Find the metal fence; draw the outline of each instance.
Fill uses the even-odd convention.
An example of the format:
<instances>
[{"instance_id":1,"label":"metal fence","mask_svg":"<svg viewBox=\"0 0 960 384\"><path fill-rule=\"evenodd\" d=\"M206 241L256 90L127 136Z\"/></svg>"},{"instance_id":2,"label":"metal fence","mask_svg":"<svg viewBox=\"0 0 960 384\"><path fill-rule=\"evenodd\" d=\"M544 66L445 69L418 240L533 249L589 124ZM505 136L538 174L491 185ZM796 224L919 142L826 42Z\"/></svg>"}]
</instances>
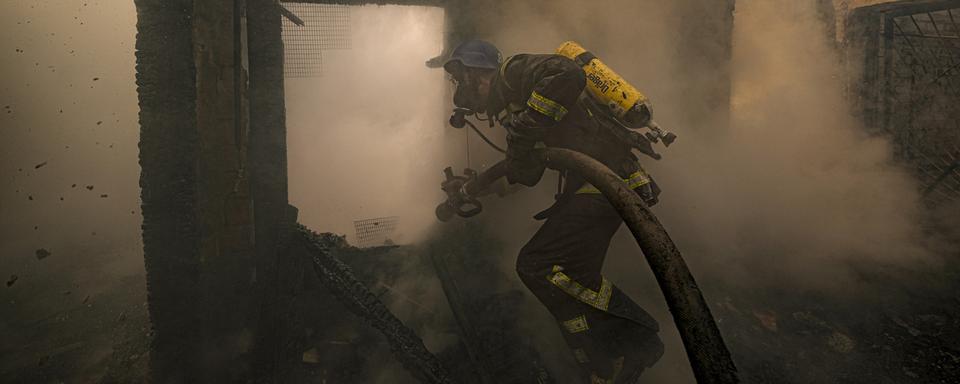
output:
<instances>
[{"instance_id":1,"label":"metal fence","mask_svg":"<svg viewBox=\"0 0 960 384\"><path fill-rule=\"evenodd\" d=\"M344 49L350 49L352 44L351 37L351 19L349 6L330 4L316 4L285 2L281 4L283 8L282 35L284 46L284 67L285 77L292 78L315 77L321 76L323 71L323 52L327 50Z\"/></svg>"},{"instance_id":2,"label":"metal fence","mask_svg":"<svg viewBox=\"0 0 960 384\"><path fill-rule=\"evenodd\" d=\"M960 201L960 0L912 2L908 1L883 6L879 11L864 19L865 23L876 23L867 27L867 44L866 78L868 98L872 99L872 106L867 106L869 123L875 127L880 128L892 137L897 159L910 167L915 173L927 203L934 206L951 201Z\"/></svg>"},{"instance_id":3,"label":"metal fence","mask_svg":"<svg viewBox=\"0 0 960 384\"><path fill-rule=\"evenodd\" d=\"M393 245L395 240L394 236L397 229L399 220L398 217L385 217L353 221L357 240L355 245L362 247Z\"/></svg>"}]
</instances>

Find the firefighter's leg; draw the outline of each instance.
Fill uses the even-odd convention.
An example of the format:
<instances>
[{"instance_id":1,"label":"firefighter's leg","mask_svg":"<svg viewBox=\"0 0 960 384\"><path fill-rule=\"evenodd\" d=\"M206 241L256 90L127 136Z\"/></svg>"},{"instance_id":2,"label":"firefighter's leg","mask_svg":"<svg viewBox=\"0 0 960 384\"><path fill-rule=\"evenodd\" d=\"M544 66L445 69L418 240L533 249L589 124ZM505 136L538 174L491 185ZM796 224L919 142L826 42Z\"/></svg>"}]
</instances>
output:
<instances>
[{"instance_id":1,"label":"firefighter's leg","mask_svg":"<svg viewBox=\"0 0 960 384\"><path fill-rule=\"evenodd\" d=\"M575 357L587 373L608 380L614 377L636 376L643 368L651 366L662 354L657 324L645 311L601 275L601 269L610 240L623 222L605 199L598 195L577 195L554 212L522 250L518 258L517 270L523 282L556 318Z\"/></svg>"}]
</instances>

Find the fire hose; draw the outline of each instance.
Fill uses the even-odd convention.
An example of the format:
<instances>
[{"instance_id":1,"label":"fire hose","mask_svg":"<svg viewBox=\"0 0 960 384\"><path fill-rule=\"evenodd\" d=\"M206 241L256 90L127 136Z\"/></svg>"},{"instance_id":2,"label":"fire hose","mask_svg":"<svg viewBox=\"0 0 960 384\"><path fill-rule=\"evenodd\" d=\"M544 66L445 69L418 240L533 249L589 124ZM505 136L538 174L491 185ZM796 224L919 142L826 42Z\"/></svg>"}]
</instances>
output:
<instances>
[{"instance_id":1,"label":"fire hose","mask_svg":"<svg viewBox=\"0 0 960 384\"><path fill-rule=\"evenodd\" d=\"M624 183L622 178L598 161L582 153L558 148L538 149L539 158L550 168L577 173L600 191L619 213L636 240L654 274L678 329L694 374L699 384L728 384L739 383L736 368L715 321L701 292L675 244L657 218L637 194ZM437 207L437 217L442 221L447 221L455 215L470 217L480 213L482 205L476 197L498 180L506 175L506 162L501 162L480 173L467 169L464 176L455 176L450 168L445 169L447 179L441 186L448 196L448 200Z\"/></svg>"}]
</instances>

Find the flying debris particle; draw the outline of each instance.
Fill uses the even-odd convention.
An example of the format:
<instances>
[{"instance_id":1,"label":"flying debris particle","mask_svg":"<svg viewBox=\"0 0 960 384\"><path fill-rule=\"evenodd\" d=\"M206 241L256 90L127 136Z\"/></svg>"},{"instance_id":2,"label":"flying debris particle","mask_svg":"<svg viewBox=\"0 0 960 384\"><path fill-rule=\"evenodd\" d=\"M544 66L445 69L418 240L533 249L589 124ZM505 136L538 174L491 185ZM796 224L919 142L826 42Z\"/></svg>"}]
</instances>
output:
<instances>
[{"instance_id":1,"label":"flying debris particle","mask_svg":"<svg viewBox=\"0 0 960 384\"><path fill-rule=\"evenodd\" d=\"M19 278L16 274L12 274L9 279L6 283L6 284L8 288L15 284Z\"/></svg>"},{"instance_id":2,"label":"flying debris particle","mask_svg":"<svg viewBox=\"0 0 960 384\"><path fill-rule=\"evenodd\" d=\"M85 188L92 191L94 188L94 186L92 185L87 185Z\"/></svg>"},{"instance_id":3,"label":"flying debris particle","mask_svg":"<svg viewBox=\"0 0 960 384\"><path fill-rule=\"evenodd\" d=\"M98 81L99 79L99 77L95 77L94 76L93 81Z\"/></svg>"},{"instance_id":4,"label":"flying debris particle","mask_svg":"<svg viewBox=\"0 0 960 384\"><path fill-rule=\"evenodd\" d=\"M72 184L71 188L75 188L77 185L78 184Z\"/></svg>"},{"instance_id":5,"label":"flying debris particle","mask_svg":"<svg viewBox=\"0 0 960 384\"><path fill-rule=\"evenodd\" d=\"M42 260L48 257L52 254L51 252L43 248L42 248L35 251L36 258L39 260Z\"/></svg>"},{"instance_id":6,"label":"flying debris particle","mask_svg":"<svg viewBox=\"0 0 960 384\"><path fill-rule=\"evenodd\" d=\"M99 121L95 124L97 125L101 125L103 122L104 121Z\"/></svg>"},{"instance_id":7,"label":"flying debris particle","mask_svg":"<svg viewBox=\"0 0 960 384\"><path fill-rule=\"evenodd\" d=\"M84 304L88 303L89 299L90 299L90 295L89 295L85 296L85 297L82 302Z\"/></svg>"},{"instance_id":8,"label":"flying debris particle","mask_svg":"<svg viewBox=\"0 0 960 384\"><path fill-rule=\"evenodd\" d=\"M38 164L33 168L38 169L48 164L47 163L46 161L43 162Z\"/></svg>"},{"instance_id":9,"label":"flying debris particle","mask_svg":"<svg viewBox=\"0 0 960 384\"><path fill-rule=\"evenodd\" d=\"M123 322L126 318L126 312L124 311L122 312L121 312L117 319L118 322Z\"/></svg>"},{"instance_id":10,"label":"flying debris particle","mask_svg":"<svg viewBox=\"0 0 960 384\"><path fill-rule=\"evenodd\" d=\"M100 198L107 198L108 196L108 194L102 194L101 193Z\"/></svg>"},{"instance_id":11,"label":"flying debris particle","mask_svg":"<svg viewBox=\"0 0 960 384\"><path fill-rule=\"evenodd\" d=\"M32 195L28 195L28 199L29 201L33 201L34 199Z\"/></svg>"},{"instance_id":12,"label":"flying debris particle","mask_svg":"<svg viewBox=\"0 0 960 384\"><path fill-rule=\"evenodd\" d=\"M62 294L65 296L70 295L72 292L70 290L67 290L62 292Z\"/></svg>"},{"instance_id":13,"label":"flying debris particle","mask_svg":"<svg viewBox=\"0 0 960 384\"><path fill-rule=\"evenodd\" d=\"M38 230L39 228L39 226L34 226L34 230Z\"/></svg>"},{"instance_id":14,"label":"flying debris particle","mask_svg":"<svg viewBox=\"0 0 960 384\"><path fill-rule=\"evenodd\" d=\"M59 197L60 202L61 201L64 201L64 197L60 196L62 197Z\"/></svg>"}]
</instances>

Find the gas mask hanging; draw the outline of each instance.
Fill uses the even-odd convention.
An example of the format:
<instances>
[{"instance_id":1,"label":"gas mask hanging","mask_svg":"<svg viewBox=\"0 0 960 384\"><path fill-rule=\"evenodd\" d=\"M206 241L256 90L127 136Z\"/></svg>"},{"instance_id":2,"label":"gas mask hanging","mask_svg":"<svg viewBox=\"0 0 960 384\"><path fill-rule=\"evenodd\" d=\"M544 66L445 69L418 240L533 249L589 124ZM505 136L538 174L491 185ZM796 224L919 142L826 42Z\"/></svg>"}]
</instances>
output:
<instances>
[{"instance_id":1,"label":"gas mask hanging","mask_svg":"<svg viewBox=\"0 0 960 384\"><path fill-rule=\"evenodd\" d=\"M477 76L468 69L464 68L453 75L453 79L456 89L454 95L453 102L456 107L470 110L479 113L484 113L486 108L486 100L483 98L479 89L480 85Z\"/></svg>"}]
</instances>

